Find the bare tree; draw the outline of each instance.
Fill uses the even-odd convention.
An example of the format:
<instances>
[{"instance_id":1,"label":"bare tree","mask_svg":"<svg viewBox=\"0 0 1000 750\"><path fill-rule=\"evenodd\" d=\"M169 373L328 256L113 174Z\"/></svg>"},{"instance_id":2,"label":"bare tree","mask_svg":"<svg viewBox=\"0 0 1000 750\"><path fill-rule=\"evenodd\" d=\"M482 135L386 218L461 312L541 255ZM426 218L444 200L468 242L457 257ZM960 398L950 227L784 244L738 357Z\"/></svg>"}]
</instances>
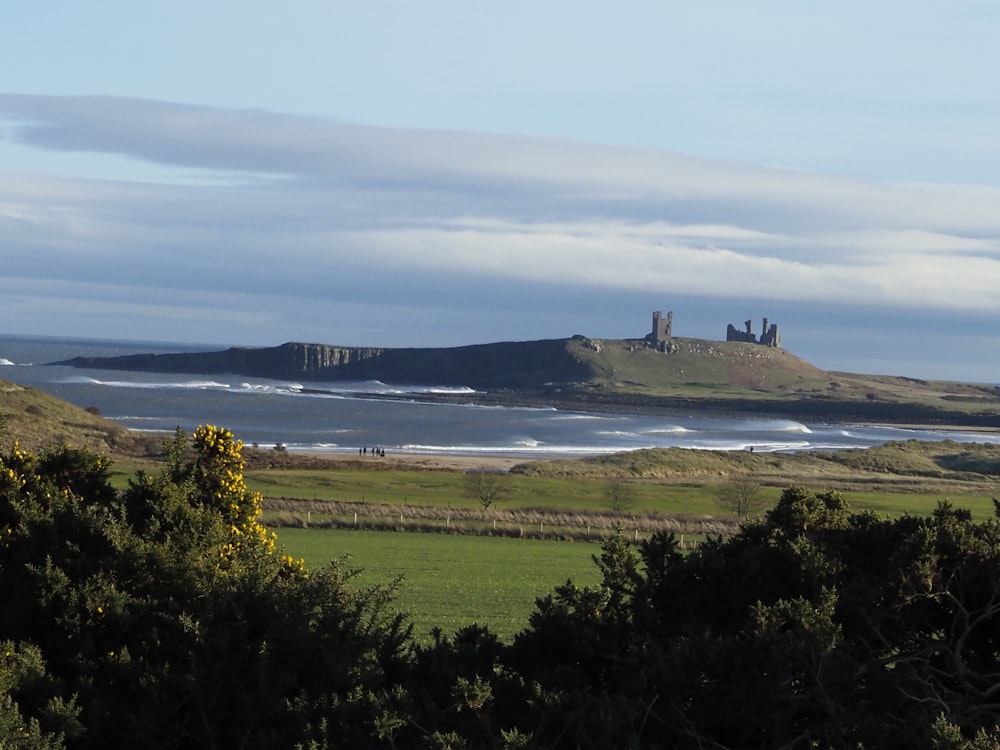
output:
<instances>
[{"instance_id":1,"label":"bare tree","mask_svg":"<svg viewBox=\"0 0 1000 750\"><path fill-rule=\"evenodd\" d=\"M749 475L739 475L722 485L716 498L717 503L722 507L742 520L752 515L758 515L768 502L760 495L761 485Z\"/></svg>"},{"instance_id":2,"label":"bare tree","mask_svg":"<svg viewBox=\"0 0 1000 750\"><path fill-rule=\"evenodd\" d=\"M463 493L466 497L478 501L484 511L503 500L509 495L511 488L511 478L508 473L494 470L475 470L466 472L464 482Z\"/></svg>"},{"instance_id":3,"label":"bare tree","mask_svg":"<svg viewBox=\"0 0 1000 750\"><path fill-rule=\"evenodd\" d=\"M623 513L631 510L635 503L635 486L628 480L616 477L611 477L606 480L604 491L604 504L611 511L617 513Z\"/></svg>"}]
</instances>

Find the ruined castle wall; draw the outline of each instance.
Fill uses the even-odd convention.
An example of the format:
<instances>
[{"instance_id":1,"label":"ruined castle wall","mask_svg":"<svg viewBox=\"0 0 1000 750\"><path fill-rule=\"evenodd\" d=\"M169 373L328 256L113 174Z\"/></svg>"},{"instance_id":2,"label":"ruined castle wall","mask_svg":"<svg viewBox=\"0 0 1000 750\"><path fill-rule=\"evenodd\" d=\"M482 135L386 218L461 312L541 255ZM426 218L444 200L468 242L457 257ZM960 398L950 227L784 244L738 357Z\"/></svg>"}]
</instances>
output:
<instances>
[{"instance_id":1,"label":"ruined castle wall","mask_svg":"<svg viewBox=\"0 0 1000 750\"><path fill-rule=\"evenodd\" d=\"M753 343L775 348L780 348L780 336L777 325L769 323L768 317L763 318L763 331L759 340L756 335L752 332L752 321L748 320L744 323L745 331L738 330L731 322L727 327L726 341L731 342Z\"/></svg>"}]
</instances>

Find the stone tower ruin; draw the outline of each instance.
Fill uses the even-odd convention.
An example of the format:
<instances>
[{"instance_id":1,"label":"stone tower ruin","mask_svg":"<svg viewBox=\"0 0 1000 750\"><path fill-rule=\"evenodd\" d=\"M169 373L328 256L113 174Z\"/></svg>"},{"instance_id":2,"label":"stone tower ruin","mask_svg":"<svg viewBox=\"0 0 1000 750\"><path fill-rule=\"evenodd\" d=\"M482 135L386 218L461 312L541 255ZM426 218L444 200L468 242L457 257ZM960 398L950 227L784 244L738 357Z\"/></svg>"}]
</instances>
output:
<instances>
[{"instance_id":1,"label":"stone tower ruin","mask_svg":"<svg viewBox=\"0 0 1000 750\"><path fill-rule=\"evenodd\" d=\"M763 331L759 340L756 335L752 332L752 321L748 320L744 323L745 331L741 331L730 323L727 328L726 341L735 342L753 343L775 348L780 348L780 336L777 325L769 323L768 317L763 317Z\"/></svg>"},{"instance_id":2,"label":"stone tower ruin","mask_svg":"<svg viewBox=\"0 0 1000 750\"><path fill-rule=\"evenodd\" d=\"M672 337L672 311L668 312L665 318L660 310L653 312L651 339L654 345L669 342Z\"/></svg>"},{"instance_id":3,"label":"stone tower ruin","mask_svg":"<svg viewBox=\"0 0 1000 750\"><path fill-rule=\"evenodd\" d=\"M652 328L651 333L647 334L645 338L648 346L658 351L668 353L676 351L676 347L672 339L672 320L673 312L668 312L665 317L661 311L653 311Z\"/></svg>"}]
</instances>

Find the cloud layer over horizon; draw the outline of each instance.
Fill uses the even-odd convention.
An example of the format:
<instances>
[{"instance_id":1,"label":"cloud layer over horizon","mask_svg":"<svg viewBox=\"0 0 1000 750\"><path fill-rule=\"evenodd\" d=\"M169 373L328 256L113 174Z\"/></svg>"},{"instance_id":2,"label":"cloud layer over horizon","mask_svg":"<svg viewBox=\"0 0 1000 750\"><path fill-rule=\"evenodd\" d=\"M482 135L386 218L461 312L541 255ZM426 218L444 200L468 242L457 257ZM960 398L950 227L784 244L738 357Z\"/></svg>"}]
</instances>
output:
<instances>
[{"instance_id":1,"label":"cloud layer over horizon","mask_svg":"<svg viewBox=\"0 0 1000 750\"><path fill-rule=\"evenodd\" d=\"M216 108L123 97L71 97L0 94L0 136L13 144L65 157L54 172L0 172L0 216L6 266L0 288L18 314L7 319L12 332L54 332L59 319L117 336L267 345L302 337L346 345L437 346L582 334L608 337L641 334L651 309L679 309L680 335L717 336L726 324L773 310L801 313L803 341L833 329L823 310L855 311L844 317L925 321L925 331L899 335L946 334L965 319L974 346L997 341L991 325L1000 309L1000 187L864 180L741 163L690 158L660 150L603 146L560 139L478 133L382 128L265 110ZM94 155L122 159L122 179L94 178L85 165ZM867 361L874 366L887 353L873 341Z\"/></svg>"}]
</instances>

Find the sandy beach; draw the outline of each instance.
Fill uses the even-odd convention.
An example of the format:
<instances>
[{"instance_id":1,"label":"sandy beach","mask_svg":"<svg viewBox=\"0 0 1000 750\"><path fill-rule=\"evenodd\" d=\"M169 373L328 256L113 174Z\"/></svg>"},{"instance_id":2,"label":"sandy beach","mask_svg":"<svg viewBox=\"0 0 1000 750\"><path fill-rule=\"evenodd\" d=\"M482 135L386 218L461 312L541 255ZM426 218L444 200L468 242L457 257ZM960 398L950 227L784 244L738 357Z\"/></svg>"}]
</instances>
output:
<instances>
[{"instance_id":1,"label":"sandy beach","mask_svg":"<svg viewBox=\"0 0 1000 750\"><path fill-rule=\"evenodd\" d=\"M432 454L410 453L388 453L384 457L337 451L331 452L313 451L298 453L298 455L306 455L331 462L336 462L358 464L363 467L380 465L419 470L474 470L478 469L505 470L515 465L535 460L524 456L512 456L493 454L478 455L437 453Z\"/></svg>"},{"instance_id":2,"label":"sandy beach","mask_svg":"<svg viewBox=\"0 0 1000 750\"><path fill-rule=\"evenodd\" d=\"M441 452L429 453L389 452L383 457L347 451L296 451L294 455L304 456L334 463L349 463L358 468L373 467L378 465L417 470L450 470L454 471L483 470L506 470L516 465L541 460L573 460L583 457L579 455L555 454L548 456L515 455L500 453L449 453ZM914 424L881 422L861 423L869 426L914 431L950 431L989 435L1000 433L1000 427L982 426Z\"/></svg>"}]
</instances>

